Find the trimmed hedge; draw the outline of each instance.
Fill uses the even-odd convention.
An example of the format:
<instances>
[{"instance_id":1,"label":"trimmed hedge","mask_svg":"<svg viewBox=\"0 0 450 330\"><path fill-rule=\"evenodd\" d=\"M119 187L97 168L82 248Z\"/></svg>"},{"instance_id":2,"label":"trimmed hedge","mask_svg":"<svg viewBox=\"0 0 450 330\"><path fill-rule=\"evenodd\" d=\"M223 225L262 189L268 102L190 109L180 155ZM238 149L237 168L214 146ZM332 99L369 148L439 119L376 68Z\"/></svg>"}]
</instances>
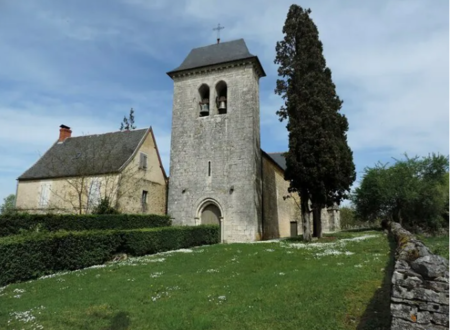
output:
<instances>
[{"instance_id":1,"label":"trimmed hedge","mask_svg":"<svg viewBox=\"0 0 450 330\"><path fill-rule=\"evenodd\" d=\"M100 264L112 259L113 255L117 253L125 253L136 256L201 245L219 243L219 227L211 225L202 225L193 227L174 227L117 231L98 231L43 233L28 236L11 236L0 239L0 286L15 282L33 279L44 275L66 270L74 270Z\"/></svg>"},{"instance_id":2,"label":"trimmed hedge","mask_svg":"<svg viewBox=\"0 0 450 330\"><path fill-rule=\"evenodd\" d=\"M4 215L0 215L0 237L19 234L22 231L35 231L39 230L48 231L57 231L61 230L74 231L97 230L120 230L161 227L166 227L171 225L170 217L166 215L154 215L120 214L78 215L36 214L16 213L18 214Z\"/></svg>"},{"instance_id":3,"label":"trimmed hedge","mask_svg":"<svg viewBox=\"0 0 450 330\"><path fill-rule=\"evenodd\" d=\"M192 227L188 226L176 227L169 227L161 229L147 229L121 232L123 243L123 252L136 256L155 253L187 247L214 244L219 242L219 226L213 225L203 225Z\"/></svg>"}]
</instances>

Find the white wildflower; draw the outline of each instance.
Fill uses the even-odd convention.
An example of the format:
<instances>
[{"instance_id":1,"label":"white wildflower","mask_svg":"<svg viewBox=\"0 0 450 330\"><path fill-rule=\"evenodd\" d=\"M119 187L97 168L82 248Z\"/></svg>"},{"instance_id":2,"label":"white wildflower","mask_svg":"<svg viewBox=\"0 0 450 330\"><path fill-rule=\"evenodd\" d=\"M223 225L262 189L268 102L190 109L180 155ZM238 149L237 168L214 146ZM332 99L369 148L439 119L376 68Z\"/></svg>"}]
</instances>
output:
<instances>
[{"instance_id":1,"label":"white wildflower","mask_svg":"<svg viewBox=\"0 0 450 330\"><path fill-rule=\"evenodd\" d=\"M280 239L264 240L260 241L246 242L235 242L238 243L242 243L253 244L270 243L278 243L286 239L281 238Z\"/></svg>"},{"instance_id":2,"label":"white wildflower","mask_svg":"<svg viewBox=\"0 0 450 330\"><path fill-rule=\"evenodd\" d=\"M324 256L335 255L339 255L343 254L343 252L336 250L329 249L325 250L326 251L320 253L316 253L315 256L319 257Z\"/></svg>"},{"instance_id":3,"label":"white wildflower","mask_svg":"<svg viewBox=\"0 0 450 330\"><path fill-rule=\"evenodd\" d=\"M58 273L52 274L43 276L39 278L38 279L40 280L50 278L52 278L65 275L69 273L70 272L60 272Z\"/></svg>"},{"instance_id":4,"label":"white wildflower","mask_svg":"<svg viewBox=\"0 0 450 330\"><path fill-rule=\"evenodd\" d=\"M359 236L351 238L343 239L339 240L342 242L357 241L367 240L366 239L378 237L378 235L368 234L367 235Z\"/></svg>"},{"instance_id":5,"label":"white wildflower","mask_svg":"<svg viewBox=\"0 0 450 330\"><path fill-rule=\"evenodd\" d=\"M95 269L102 268L106 267L106 264L101 264L103 265L94 265L89 267L83 268L86 269Z\"/></svg>"},{"instance_id":6,"label":"white wildflower","mask_svg":"<svg viewBox=\"0 0 450 330\"><path fill-rule=\"evenodd\" d=\"M156 272L150 275L151 278L156 278L160 277L163 273L164 272Z\"/></svg>"},{"instance_id":7,"label":"white wildflower","mask_svg":"<svg viewBox=\"0 0 450 330\"><path fill-rule=\"evenodd\" d=\"M173 253L177 252L184 253L190 253L195 252L191 249L177 249L179 250L170 251L166 251L169 253Z\"/></svg>"}]
</instances>

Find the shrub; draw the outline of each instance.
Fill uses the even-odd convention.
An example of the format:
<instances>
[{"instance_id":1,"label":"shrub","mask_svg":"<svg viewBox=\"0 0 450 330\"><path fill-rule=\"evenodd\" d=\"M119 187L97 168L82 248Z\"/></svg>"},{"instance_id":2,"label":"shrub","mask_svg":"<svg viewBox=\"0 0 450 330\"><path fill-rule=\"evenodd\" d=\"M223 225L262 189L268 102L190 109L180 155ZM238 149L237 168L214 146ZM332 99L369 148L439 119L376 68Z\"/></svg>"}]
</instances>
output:
<instances>
[{"instance_id":1,"label":"shrub","mask_svg":"<svg viewBox=\"0 0 450 330\"><path fill-rule=\"evenodd\" d=\"M40 276L66 270L74 270L103 263L111 259L114 254L122 252L137 256L182 248L186 248L204 244L213 244L218 242L219 236L219 226L207 226L154 228L154 229L91 231L44 233L37 233L26 236L11 236L0 239L0 286L15 282L36 278Z\"/></svg>"},{"instance_id":2,"label":"shrub","mask_svg":"<svg viewBox=\"0 0 450 330\"><path fill-rule=\"evenodd\" d=\"M171 226L170 216L162 215L115 214L77 215L34 214L19 213L15 214L0 215L0 237L5 236L18 234L22 232L39 231L57 231L62 230L73 231L96 230L121 230L145 228L164 227Z\"/></svg>"},{"instance_id":3,"label":"shrub","mask_svg":"<svg viewBox=\"0 0 450 330\"><path fill-rule=\"evenodd\" d=\"M214 244L218 243L219 237L218 226L202 225L203 226L187 227L172 227L157 229L150 229L127 231L122 233L124 252L133 255L142 255L177 249L185 247Z\"/></svg>"},{"instance_id":4,"label":"shrub","mask_svg":"<svg viewBox=\"0 0 450 330\"><path fill-rule=\"evenodd\" d=\"M96 206L94 208L92 211L92 214L119 214L120 212L115 208L111 205L111 202L109 198L107 197L101 199L100 203Z\"/></svg>"}]
</instances>

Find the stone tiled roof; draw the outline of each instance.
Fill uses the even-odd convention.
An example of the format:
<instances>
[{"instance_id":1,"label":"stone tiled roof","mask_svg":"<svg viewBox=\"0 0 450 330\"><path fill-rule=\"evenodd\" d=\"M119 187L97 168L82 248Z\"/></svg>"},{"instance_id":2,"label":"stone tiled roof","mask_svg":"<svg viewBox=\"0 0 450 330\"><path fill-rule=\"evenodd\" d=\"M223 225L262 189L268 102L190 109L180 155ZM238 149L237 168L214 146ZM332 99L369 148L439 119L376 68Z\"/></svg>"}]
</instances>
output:
<instances>
[{"instance_id":1,"label":"stone tiled roof","mask_svg":"<svg viewBox=\"0 0 450 330\"><path fill-rule=\"evenodd\" d=\"M151 128L126 131L120 131L103 134L74 137L68 138L62 142L55 142L51 148L30 168L21 175L17 180L25 180L64 177L73 177L83 175L96 175L120 172L122 166L126 165L131 157L138 149L146 136L151 130Z\"/></svg>"},{"instance_id":2,"label":"stone tiled roof","mask_svg":"<svg viewBox=\"0 0 450 330\"><path fill-rule=\"evenodd\" d=\"M284 155L283 157L283 153L265 153L263 150L263 154L265 154L271 158L281 169L286 170L286 161Z\"/></svg>"},{"instance_id":3,"label":"stone tiled roof","mask_svg":"<svg viewBox=\"0 0 450 330\"><path fill-rule=\"evenodd\" d=\"M192 49L181 65L168 73L169 76L177 72L213 65L230 62L246 59L255 58L261 68L262 76L266 76L259 61L257 56L251 54L248 49L243 39L239 39L231 41L220 43Z\"/></svg>"}]
</instances>

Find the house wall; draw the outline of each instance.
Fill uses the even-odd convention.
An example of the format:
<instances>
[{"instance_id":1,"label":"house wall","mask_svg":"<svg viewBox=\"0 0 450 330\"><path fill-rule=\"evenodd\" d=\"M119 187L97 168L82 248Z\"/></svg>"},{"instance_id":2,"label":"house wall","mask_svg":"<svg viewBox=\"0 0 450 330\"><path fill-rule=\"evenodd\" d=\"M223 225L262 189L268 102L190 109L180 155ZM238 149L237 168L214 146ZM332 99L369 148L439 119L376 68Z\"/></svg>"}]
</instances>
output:
<instances>
[{"instance_id":1,"label":"house wall","mask_svg":"<svg viewBox=\"0 0 450 330\"><path fill-rule=\"evenodd\" d=\"M157 153L156 146L151 134L149 134L129 164L126 166L121 175L121 180L119 192L119 209L124 213L166 214L167 190L167 183L160 164ZM140 159L140 153L147 154L147 170L139 169ZM142 194L144 190L148 192L147 199L147 203L145 209L142 204Z\"/></svg>"},{"instance_id":2,"label":"house wall","mask_svg":"<svg viewBox=\"0 0 450 330\"><path fill-rule=\"evenodd\" d=\"M88 200L88 196L92 181L98 181L100 185L99 197L103 197L108 196L114 204L118 185L118 176L114 174L110 175L96 176L80 178L62 178L42 180L35 180L19 181L18 185L16 207L22 210L34 213L45 213L49 212L60 213L79 213L81 207L83 213L89 213L94 204L89 205ZM48 202L43 206L39 205L44 185L49 185ZM81 195L81 204L78 196Z\"/></svg>"},{"instance_id":3,"label":"house wall","mask_svg":"<svg viewBox=\"0 0 450 330\"><path fill-rule=\"evenodd\" d=\"M263 184L263 238L266 239L278 238L291 236L290 224L292 220L297 222L297 232L299 235L303 233L300 208L300 197L296 194L288 194L289 182L284 179L284 172L271 160L266 157L268 156L263 156L262 166ZM340 230L340 220L338 208L323 208L321 211L322 233L328 233ZM311 234L313 231L313 223L311 218ZM282 198L286 196L291 196L288 198Z\"/></svg>"},{"instance_id":4,"label":"house wall","mask_svg":"<svg viewBox=\"0 0 450 330\"><path fill-rule=\"evenodd\" d=\"M290 221L297 221L297 231L300 235L302 232L301 216L299 206L299 196L294 194L289 198L282 198L288 195L289 182L284 180L284 172L264 155L262 162L263 190L263 238L267 239L291 236L290 227Z\"/></svg>"},{"instance_id":5,"label":"house wall","mask_svg":"<svg viewBox=\"0 0 450 330\"><path fill-rule=\"evenodd\" d=\"M19 182L17 187L16 204L16 208L23 210L39 210L39 203L41 182L52 182L52 180L40 180L36 181L27 181Z\"/></svg>"},{"instance_id":6,"label":"house wall","mask_svg":"<svg viewBox=\"0 0 450 330\"><path fill-rule=\"evenodd\" d=\"M65 178L42 180L35 180L19 181L17 189L17 196L16 207L29 212L38 213L54 212L59 213L78 213L80 208L79 198L76 187L84 187L81 196L82 200L81 205L82 213L89 213L88 202L89 188L93 180L97 180L100 184L99 197L108 196L114 206L116 201L120 211L124 213L166 214L166 191L167 187L164 175L160 165L152 135L148 134L144 142L131 161L120 174L105 175L81 178ZM47 205L43 207L39 206L42 193L42 187L46 184L50 185ZM147 170L139 170L139 162L140 152L147 154L148 164ZM144 212L141 201L143 189L148 191L147 206ZM80 183L85 180L83 184Z\"/></svg>"}]
</instances>

